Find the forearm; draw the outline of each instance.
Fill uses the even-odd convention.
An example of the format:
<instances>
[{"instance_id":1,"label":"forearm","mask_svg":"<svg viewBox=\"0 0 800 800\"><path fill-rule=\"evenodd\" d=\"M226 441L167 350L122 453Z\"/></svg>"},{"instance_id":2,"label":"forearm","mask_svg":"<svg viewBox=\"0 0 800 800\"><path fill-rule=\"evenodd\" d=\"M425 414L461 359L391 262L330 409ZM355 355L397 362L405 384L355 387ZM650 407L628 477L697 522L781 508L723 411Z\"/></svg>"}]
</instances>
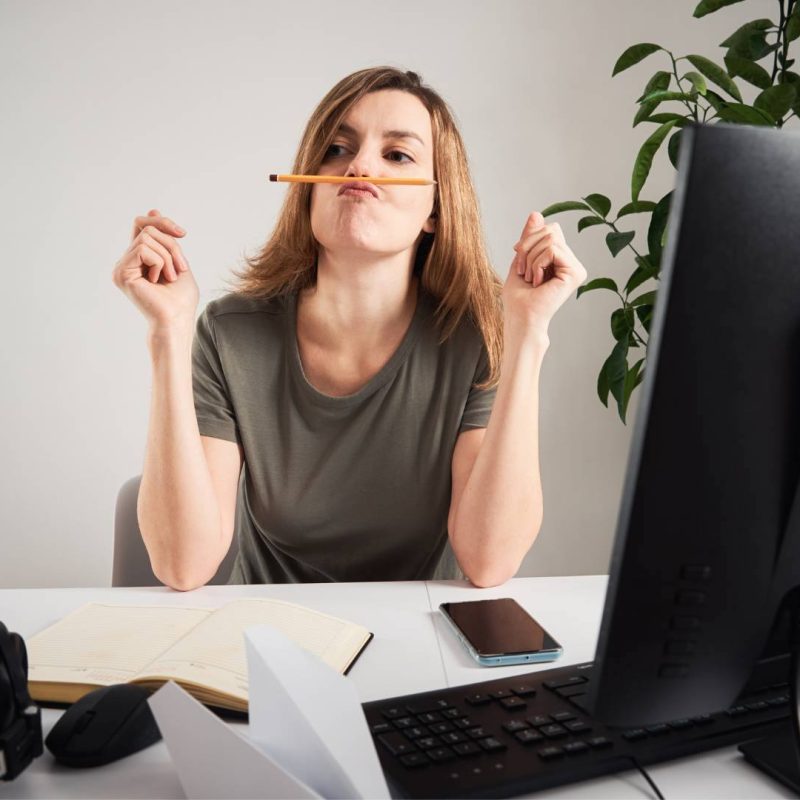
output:
<instances>
[{"instance_id":1,"label":"forearm","mask_svg":"<svg viewBox=\"0 0 800 800\"><path fill-rule=\"evenodd\" d=\"M224 555L220 511L201 441L193 400L191 358L192 331L182 330L174 333L147 336L153 372L149 427L143 472L137 506L139 525L156 576L164 583L176 589L189 589L203 584L211 578Z\"/></svg>"},{"instance_id":2,"label":"forearm","mask_svg":"<svg viewBox=\"0 0 800 800\"><path fill-rule=\"evenodd\" d=\"M543 506L539 461L539 378L543 359L550 342L545 333L518 333L506 331L500 380L484 438L456 509L450 537L454 552L465 574L477 585L498 585L513 576L537 535L542 522Z\"/></svg>"}]
</instances>

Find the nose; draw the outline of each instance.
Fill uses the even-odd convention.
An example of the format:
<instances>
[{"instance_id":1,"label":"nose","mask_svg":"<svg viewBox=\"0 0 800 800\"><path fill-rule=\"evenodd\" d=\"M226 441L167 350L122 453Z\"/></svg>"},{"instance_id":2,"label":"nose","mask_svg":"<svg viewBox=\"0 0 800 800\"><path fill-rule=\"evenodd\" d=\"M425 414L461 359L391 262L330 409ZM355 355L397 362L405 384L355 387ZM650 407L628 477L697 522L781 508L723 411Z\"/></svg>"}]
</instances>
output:
<instances>
[{"instance_id":1,"label":"nose","mask_svg":"<svg viewBox=\"0 0 800 800\"><path fill-rule=\"evenodd\" d=\"M346 172L346 177L361 178L359 177L373 176L376 174L373 170L377 167L374 166L374 158L368 153L360 151L353 157Z\"/></svg>"}]
</instances>

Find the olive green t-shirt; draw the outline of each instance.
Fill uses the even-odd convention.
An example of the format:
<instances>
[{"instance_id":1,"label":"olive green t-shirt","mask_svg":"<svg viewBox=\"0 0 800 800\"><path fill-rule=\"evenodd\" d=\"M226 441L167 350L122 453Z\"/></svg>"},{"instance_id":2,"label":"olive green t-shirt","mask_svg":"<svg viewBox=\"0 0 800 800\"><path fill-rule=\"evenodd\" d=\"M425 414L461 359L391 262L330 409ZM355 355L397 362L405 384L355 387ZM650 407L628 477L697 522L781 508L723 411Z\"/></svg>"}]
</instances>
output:
<instances>
[{"instance_id":1,"label":"olive green t-shirt","mask_svg":"<svg viewBox=\"0 0 800 800\"><path fill-rule=\"evenodd\" d=\"M321 393L305 378L296 339L296 292L262 301L231 293L209 302L198 318L192 348L194 402L200 434L242 444L245 460L238 487L235 532L239 551L228 583L261 583L443 579L463 577L448 541L447 520L450 502L452 453L460 431L487 426L496 390L477 390L471 386L488 376L487 352L477 328L464 317L453 335L440 346L433 318L436 301L420 288L413 320L397 349L384 366L356 393L338 398Z\"/></svg>"}]
</instances>

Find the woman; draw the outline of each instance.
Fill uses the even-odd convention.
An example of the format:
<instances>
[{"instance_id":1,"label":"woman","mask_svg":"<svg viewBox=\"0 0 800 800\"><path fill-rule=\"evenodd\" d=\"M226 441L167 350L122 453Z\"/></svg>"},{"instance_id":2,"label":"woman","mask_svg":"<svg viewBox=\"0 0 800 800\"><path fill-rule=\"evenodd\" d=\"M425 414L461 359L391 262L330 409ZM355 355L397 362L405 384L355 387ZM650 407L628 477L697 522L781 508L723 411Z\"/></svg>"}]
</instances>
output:
<instances>
[{"instance_id":1,"label":"woman","mask_svg":"<svg viewBox=\"0 0 800 800\"><path fill-rule=\"evenodd\" d=\"M408 580L465 576L476 586L498 585L513 576L538 533L543 513L538 458L538 380L552 315L587 276L556 224L547 225L536 211L527 218L505 284L496 276L487 257L464 146L446 103L413 72L378 66L346 76L323 99L306 126L293 169L294 173L365 177L423 177L437 182L421 186L373 184L348 192L342 184L290 184L273 235L228 294L209 303L195 322L198 288L177 240L186 232L154 209L135 220L131 245L114 270L114 281L148 317L153 380L150 426L138 507L140 527L157 578L180 591L201 586L214 575L236 533L239 551L229 582Z\"/></svg>"}]
</instances>

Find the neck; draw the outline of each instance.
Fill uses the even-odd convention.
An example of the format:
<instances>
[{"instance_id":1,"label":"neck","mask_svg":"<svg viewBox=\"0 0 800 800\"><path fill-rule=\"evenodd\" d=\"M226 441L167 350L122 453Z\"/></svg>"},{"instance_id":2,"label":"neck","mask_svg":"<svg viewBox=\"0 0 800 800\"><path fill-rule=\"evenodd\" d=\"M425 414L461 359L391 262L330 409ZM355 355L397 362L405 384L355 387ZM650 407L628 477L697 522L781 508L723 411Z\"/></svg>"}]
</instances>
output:
<instances>
[{"instance_id":1,"label":"neck","mask_svg":"<svg viewBox=\"0 0 800 800\"><path fill-rule=\"evenodd\" d=\"M346 254L331 255L321 250L318 262L316 285L300 292L297 305L298 326L306 340L326 349L369 350L380 347L397 331L406 329L415 312L419 280L412 273L412 264L408 254L404 253L366 263L356 263Z\"/></svg>"}]
</instances>

